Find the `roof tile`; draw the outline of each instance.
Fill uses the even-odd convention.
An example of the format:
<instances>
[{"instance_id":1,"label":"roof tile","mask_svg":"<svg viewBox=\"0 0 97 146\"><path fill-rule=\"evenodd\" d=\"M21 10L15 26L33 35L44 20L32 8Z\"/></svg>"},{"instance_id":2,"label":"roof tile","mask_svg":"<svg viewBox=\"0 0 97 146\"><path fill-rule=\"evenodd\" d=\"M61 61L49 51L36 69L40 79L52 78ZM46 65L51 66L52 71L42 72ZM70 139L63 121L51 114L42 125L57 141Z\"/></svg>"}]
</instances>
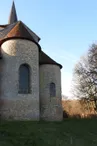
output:
<instances>
[{"instance_id":1,"label":"roof tile","mask_svg":"<svg viewBox=\"0 0 97 146\"><path fill-rule=\"evenodd\" d=\"M39 55L39 63L40 65L45 64L49 64L58 65L61 69L62 67L62 65L56 62L46 54L42 51L41 51Z\"/></svg>"},{"instance_id":2,"label":"roof tile","mask_svg":"<svg viewBox=\"0 0 97 146\"><path fill-rule=\"evenodd\" d=\"M34 39L25 27L23 23L20 21L14 26L15 27L11 29L13 30L9 30L11 31L5 36L5 38L14 37L21 37L29 39L34 40Z\"/></svg>"}]
</instances>

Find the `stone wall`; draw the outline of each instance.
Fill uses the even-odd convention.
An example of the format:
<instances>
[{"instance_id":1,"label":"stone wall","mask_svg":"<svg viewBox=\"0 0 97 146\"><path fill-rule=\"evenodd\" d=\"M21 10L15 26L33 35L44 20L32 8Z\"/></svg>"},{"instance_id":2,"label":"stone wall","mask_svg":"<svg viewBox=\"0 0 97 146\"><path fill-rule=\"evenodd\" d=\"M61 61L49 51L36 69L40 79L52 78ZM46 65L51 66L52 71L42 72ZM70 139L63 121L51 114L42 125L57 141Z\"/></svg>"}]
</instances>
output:
<instances>
[{"instance_id":1,"label":"stone wall","mask_svg":"<svg viewBox=\"0 0 97 146\"><path fill-rule=\"evenodd\" d=\"M3 43L1 47L1 52L3 57L0 66L1 64L1 70L2 70L0 74L1 81L0 86L0 97L3 102L1 110L1 114L3 118L10 119L17 119L22 120L26 119L39 120L39 108L40 110L39 103L39 51L38 46L34 43L30 41L26 40L18 39L12 39L14 40L9 40ZM19 68L21 64L25 64L25 63L29 65L30 67L30 81L31 79L30 90L31 92L28 94L19 94Z\"/></svg>"},{"instance_id":2,"label":"stone wall","mask_svg":"<svg viewBox=\"0 0 97 146\"><path fill-rule=\"evenodd\" d=\"M41 65L40 68L40 102L41 108L40 106L41 112L40 111L41 117L41 119L48 120L54 120L52 121L62 120L63 115L61 101L61 72L59 66L55 65L51 65L47 64L48 65ZM56 87L56 97L50 97L50 95L49 86L51 82L55 83Z\"/></svg>"}]
</instances>

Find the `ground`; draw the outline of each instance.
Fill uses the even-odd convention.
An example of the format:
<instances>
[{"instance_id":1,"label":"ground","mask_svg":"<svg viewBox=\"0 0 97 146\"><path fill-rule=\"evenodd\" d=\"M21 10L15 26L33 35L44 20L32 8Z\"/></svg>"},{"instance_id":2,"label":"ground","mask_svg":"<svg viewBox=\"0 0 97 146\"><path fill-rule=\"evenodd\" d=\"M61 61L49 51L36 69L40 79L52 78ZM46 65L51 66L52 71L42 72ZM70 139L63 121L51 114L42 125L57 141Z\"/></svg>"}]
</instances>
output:
<instances>
[{"instance_id":1,"label":"ground","mask_svg":"<svg viewBox=\"0 0 97 146\"><path fill-rule=\"evenodd\" d=\"M0 146L97 146L97 119L67 119L61 122L46 122L42 121L38 122L28 121L16 121L12 122L2 121L0 123Z\"/></svg>"}]
</instances>

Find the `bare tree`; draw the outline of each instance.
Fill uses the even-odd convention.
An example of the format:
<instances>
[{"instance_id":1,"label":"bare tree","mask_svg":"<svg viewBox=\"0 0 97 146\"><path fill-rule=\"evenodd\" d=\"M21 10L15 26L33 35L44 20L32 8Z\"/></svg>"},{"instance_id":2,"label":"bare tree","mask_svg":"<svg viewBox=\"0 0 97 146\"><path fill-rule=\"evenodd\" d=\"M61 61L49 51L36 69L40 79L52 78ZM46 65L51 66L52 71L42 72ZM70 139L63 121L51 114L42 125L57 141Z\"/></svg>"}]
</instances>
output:
<instances>
[{"instance_id":1,"label":"bare tree","mask_svg":"<svg viewBox=\"0 0 97 146\"><path fill-rule=\"evenodd\" d=\"M97 45L95 44L93 44L90 48L86 56L81 57L80 61L76 64L74 69L73 76L72 87L73 95L78 98L81 99L83 98L90 101L93 100L95 103L95 110L97 110Z\"/></svg>"}]
</instances>

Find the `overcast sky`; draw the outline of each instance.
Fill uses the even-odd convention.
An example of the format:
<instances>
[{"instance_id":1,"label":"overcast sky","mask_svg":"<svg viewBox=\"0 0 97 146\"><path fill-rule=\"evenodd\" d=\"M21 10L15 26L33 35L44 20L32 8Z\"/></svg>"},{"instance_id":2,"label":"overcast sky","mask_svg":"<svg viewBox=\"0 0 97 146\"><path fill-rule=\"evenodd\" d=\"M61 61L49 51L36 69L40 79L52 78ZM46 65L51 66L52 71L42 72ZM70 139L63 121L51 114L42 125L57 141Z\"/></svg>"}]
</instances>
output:
<instances>
[{"instance_id":1,"label":"overcast sky","mask_svg":"<svg viewBox=\"0 0 97 146\"><path fill-rule=\"evenodd\" d=\"M62 64L63 67L62 72L62 93L65 95L70 95L69 91L72 78L72 71L76 62L79 60L80 56L81 56L88 50L89 46L97 40L97 0L15 0L16 9L17 11L18 19L22 21L36 33L41 39L40 44L44 52L45 52L56 61ZM0 24L7 24L10 11L12 3L12 0L3 0L1 1L0 2Z\"/></svg>"}]
</instances>

